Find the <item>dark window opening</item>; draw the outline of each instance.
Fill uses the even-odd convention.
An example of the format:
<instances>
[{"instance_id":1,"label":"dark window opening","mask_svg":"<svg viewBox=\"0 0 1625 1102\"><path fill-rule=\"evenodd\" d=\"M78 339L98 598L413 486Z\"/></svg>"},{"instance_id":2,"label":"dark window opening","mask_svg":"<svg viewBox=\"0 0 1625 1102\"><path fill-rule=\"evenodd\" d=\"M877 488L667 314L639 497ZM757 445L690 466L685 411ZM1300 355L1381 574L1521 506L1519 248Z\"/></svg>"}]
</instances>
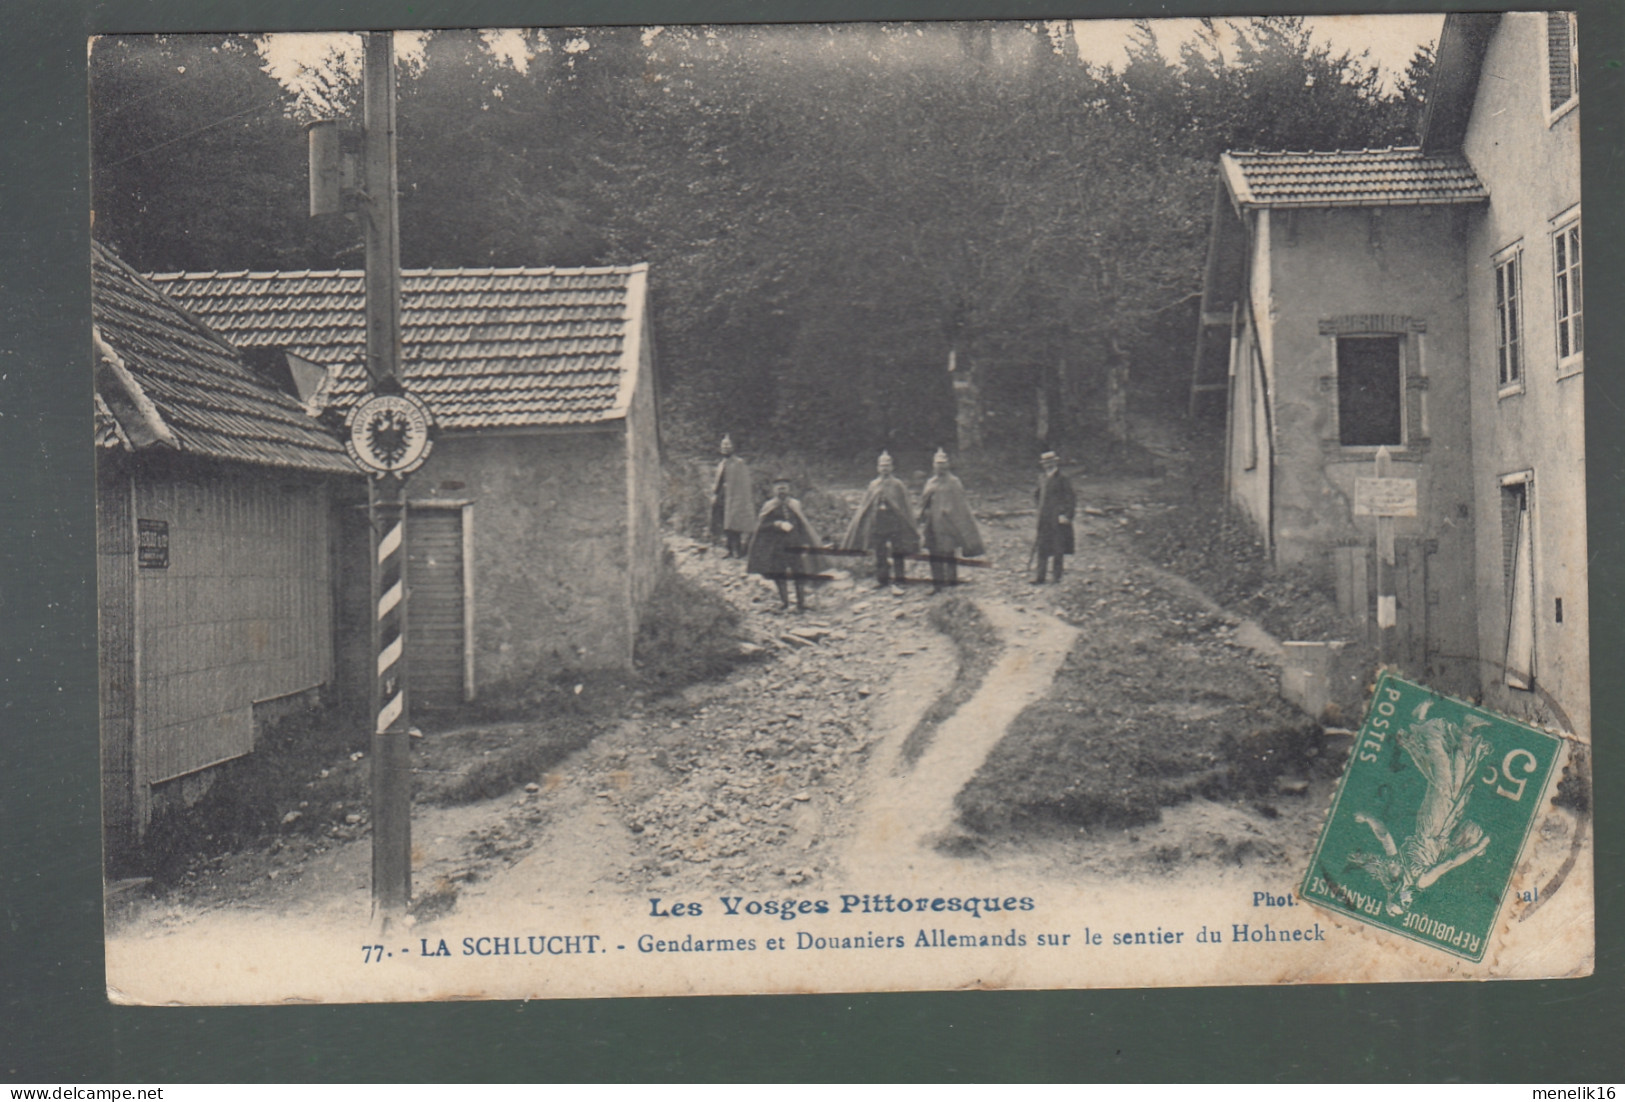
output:
<instances>
[{"instance_id":1,"label":"dark window opening","mask_svg":"<svg viewBox=\"0 0 1625 1102\"><path fill-rule=\"evenodd\" d=\"M1403 445L1402 401L1403 393L1400 353L1401 338L1397 336L1341 337L1337 343L1339 429L1340 443L1345 446Z\"/></svg>"}]
</instances>

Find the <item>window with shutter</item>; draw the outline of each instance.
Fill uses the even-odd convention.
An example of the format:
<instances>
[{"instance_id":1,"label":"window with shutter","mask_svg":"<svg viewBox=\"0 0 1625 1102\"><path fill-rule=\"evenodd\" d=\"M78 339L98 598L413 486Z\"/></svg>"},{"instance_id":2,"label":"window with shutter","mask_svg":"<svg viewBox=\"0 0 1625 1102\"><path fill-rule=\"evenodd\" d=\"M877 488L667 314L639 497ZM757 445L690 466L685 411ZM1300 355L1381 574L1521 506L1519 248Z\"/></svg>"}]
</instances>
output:
<instances>
[{"instance_id":1,"label":"window with shutter","mask_svg":"<svg viewBox=\"0 0 1625 1102\"><path fill-rule=\"evenodd\" d=\"M1516 246L1502 253L1495 263L1495 284L1496 350L1499 388L1503 393L1522 386L1521 253Z\"/></svg>"},{"instance_id":2,"label":"window with shutter","mask_svg":"<svg viewBox=\"0 0 1625 1102\"><path fill-rule=\"evenodd\" d=\"M1565 373L1579 368L1582 361L1584 333L1583 326L1580 239L1580 222L1576 220L1558 229L1553 235L1554 300L1556 307L1556 333L1559 371Z\"/></svg>"},{"instance_id":3,"label":"window with shutter","mask_svg":"<svg viewBox=\"0 0 1625 1102\"><path fill-rule=\"evenodd\" d=\"M1575 15L1569 12L1548 12L1547 18L1548 70L1548 109L1554 116L1576 100L1578 88Z\"/></svg>"}]
</instances>

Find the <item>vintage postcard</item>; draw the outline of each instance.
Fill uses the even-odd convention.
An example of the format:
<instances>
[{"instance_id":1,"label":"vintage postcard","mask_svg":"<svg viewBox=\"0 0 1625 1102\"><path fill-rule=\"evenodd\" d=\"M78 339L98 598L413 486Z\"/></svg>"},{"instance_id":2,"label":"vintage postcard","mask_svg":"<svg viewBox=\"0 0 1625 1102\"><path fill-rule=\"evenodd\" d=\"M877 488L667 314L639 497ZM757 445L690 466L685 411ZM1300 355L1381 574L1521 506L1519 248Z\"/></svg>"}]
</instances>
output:
<instances>
[{"instance_id":1,"label":"vintage postcard","mask_svg":"<svg viewBox=\"0 0 1625 1102\"><path fill-rule=\"evenodd\" d=\"M1578 21L1568 12L1439 15L546 28L335 34L120 35L91 40L92 324L108 990L117 1003L191 1004L1549 978L1590 975L1593 937Z\"/></svg>"}]
</instances>

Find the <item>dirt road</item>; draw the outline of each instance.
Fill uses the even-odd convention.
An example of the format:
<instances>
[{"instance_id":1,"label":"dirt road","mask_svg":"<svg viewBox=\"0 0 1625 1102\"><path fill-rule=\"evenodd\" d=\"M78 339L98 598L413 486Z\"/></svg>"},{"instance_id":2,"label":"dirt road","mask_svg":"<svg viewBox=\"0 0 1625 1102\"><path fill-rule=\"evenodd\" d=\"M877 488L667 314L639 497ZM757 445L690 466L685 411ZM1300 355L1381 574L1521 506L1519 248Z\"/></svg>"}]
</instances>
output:
<instances>
[{"instance_id":1,"label":"dirt road","mask_svg":"<svg viewBox=\"0 0 1625 1102\"><path fill-rule=\"evenodd\" d=\"M1275 862L1308 845L1320 798L1299 801L1305 812L1262 811L1228 800L1191 799L1137 830L1039 831L1026 838L978 837L959 821L955 801L1024 708L1046 694L1079 634L1109 647L1143 645L1124 624L1157 594L1194 600L1182 583L1142 564L1127 538L1132 519L1156 491L1151 480L1080 480L1079 554L1062 585L1031 586L1023 570L1032 521L1030 488L1017 480L979 498L991 566L969 570L958 595L973 602L998 637L990 669L974 692L933 730L919 731L922 716L966 675L955 642L932 627L930 585L915 581L899 595L843 573L814 591L807 614L780 614L771 585L709 547L679 538L671 542L680 570L727 595L763 658L728 678L634 710L614 729L519 791L463 807L420 807L414 811L414 888L422 919L538 899L658 895L680 889L758 891L826 887L885 868L925 876L969 860L1006 878L1114 877L1151 868L1169 875L1171 852L1185 864ZM304 863L262 870L264 854L228 898L163 894L122 908L120 928L134 936L198 922L203 911L325 913L335 918L365 913L369 846L364 835ZM1233 631L1215 653L1257 676L1269 640ZM902 750L911 735L926 747L913 761Z\"/></svg>"}]
</instances>

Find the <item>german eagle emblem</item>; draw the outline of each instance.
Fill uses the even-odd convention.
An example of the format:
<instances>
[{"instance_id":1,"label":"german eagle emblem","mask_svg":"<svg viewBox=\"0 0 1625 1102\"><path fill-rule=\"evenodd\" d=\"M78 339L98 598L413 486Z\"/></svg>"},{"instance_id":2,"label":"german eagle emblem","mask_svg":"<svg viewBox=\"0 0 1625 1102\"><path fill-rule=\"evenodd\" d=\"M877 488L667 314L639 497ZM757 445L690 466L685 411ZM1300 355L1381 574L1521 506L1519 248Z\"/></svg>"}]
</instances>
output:
<instances>
[{"instance_id":1,"label":"german eagle emblem","mask_svg":"<svg viewBox=\"0 0 1625 1102\"><path fill-rule=\"evenodd\" d=\"M379 411L368 423L366 429L368 444L373 454L385 466L394 466L405 456L411 443L412 426L407 418L398 410L387 409Z\"/></svg>"}]
</instances>

